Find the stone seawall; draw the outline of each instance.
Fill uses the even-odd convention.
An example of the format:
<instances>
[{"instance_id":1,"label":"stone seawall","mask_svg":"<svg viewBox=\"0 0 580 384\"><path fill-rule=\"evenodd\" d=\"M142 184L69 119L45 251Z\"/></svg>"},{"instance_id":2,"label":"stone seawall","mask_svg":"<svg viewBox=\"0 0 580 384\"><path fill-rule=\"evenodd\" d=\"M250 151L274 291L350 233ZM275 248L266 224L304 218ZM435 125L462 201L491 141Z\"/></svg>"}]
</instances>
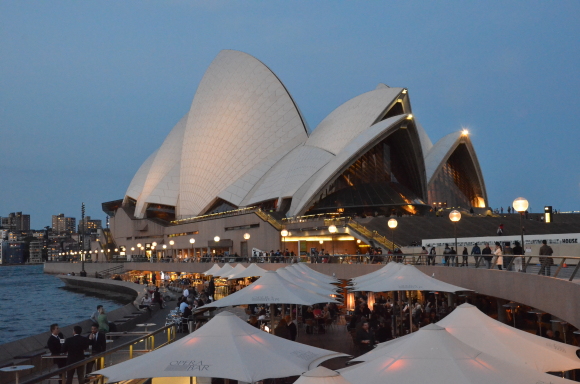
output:
<instances>
[{"instance_id":1,"label":"stone seawall","mask_svg":"<svg viewBox=\"0 0 580 384\"><path fill-rule=\"evenodd\" d=\"M134 329L135 325L146 321L150 316L147 311L141 313L134 303L142 297L144 286L122 281L63 275L59 277L69 286L86 290L95 290L119 293L132 296L134 301L122 307L111 311L107 313L108 321L116 323L118 331L128 331ZM46 343L51 334L48 330L50 324L47 324L47 331L36 335L4 344L0 344L0 367L16 364L30 364L35 365L36 369L26 373L28 373L43 369L53 364L50 360L41 360L40 355L47 352ZM88 319L83 321L61 327L61 331L67 338L73 335L73 326L78 325L83 328L83 334L89 332L92 322ZM0 371L0 383L13 379L13 374L5 374ZM139 313L136 317L127 317ZM26 323L21 325L26 328ZM64 265L75 265L73 264L60 264ZM29 321L35 321L32 317Z\"/></svg>"}]
</instances>

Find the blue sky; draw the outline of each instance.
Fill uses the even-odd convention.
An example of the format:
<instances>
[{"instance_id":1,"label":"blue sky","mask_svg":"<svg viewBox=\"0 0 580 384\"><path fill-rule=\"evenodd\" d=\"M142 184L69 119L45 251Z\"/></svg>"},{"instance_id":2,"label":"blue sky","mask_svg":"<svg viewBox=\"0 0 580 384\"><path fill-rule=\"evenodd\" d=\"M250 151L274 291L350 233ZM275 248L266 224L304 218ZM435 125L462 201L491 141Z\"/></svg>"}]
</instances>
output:
<instances>
[{"instance_id":1,"label":"blue sky","mask_svg":"<svg viewBox=\"0 0 580 384\"><path fill-rule=\"evenodd\" d=\"M61 213L78 218L83 200L91 217L104 219L100 203L122 198L130 180L142 162L159 146L171 128L188 110L200 80L211 61L221 49L235 49L249 53L269 66L288 88L312 129L338 105L383 83L409 89L413 111L434 142L451 132L467 126L480 159L491 207L507 206L518 196L527 197L534 212L549 204L560 210L579 210L580 189L580 132L577 127L580 90L580 1L440 1L436 2L238 1L225 2L169 1L4 1L0 2L0 217L16 210L31 214L33 228L49 225L51 215Z\"/></svg>"}]
</instances>

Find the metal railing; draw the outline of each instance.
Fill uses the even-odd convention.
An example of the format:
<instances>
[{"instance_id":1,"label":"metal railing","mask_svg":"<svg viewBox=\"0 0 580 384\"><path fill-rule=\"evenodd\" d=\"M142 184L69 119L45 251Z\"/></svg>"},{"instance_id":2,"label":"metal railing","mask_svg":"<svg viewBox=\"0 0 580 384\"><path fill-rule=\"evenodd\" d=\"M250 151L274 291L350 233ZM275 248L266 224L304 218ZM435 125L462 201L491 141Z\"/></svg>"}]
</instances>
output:
<instances>
[{"instance_id":1,"label":"metal railing","mask_svg":"<svg viewBox=\"0 0 580 384\"><path fill-rule=\"evenodd\" d=\"M113 353L124 352L129 352L129 359L133 358L135 353L146 353L165 346L175 341L177 330L175 324L170 324L152 332L115 332L121 336L134 336L139 339L124 343L99 354L89 357L79 362L30 378L24 380L20 380L20 384L35 384L40 383L46 380L49 381L62 379L63 384L66 380L66 376L67 372L82 366L86 367L89 363L94 364L96 370L105 367L106 358L112 359ZM167 332L167 340L155 347L155 335ZM87 383L104 384L104 377L101 375L96 375L91 379L84 380ZM139 343L144 343L145 349L135 349L135 345ZM47 356L44 358L51 358Z\"/></svg>"}]
</instances>

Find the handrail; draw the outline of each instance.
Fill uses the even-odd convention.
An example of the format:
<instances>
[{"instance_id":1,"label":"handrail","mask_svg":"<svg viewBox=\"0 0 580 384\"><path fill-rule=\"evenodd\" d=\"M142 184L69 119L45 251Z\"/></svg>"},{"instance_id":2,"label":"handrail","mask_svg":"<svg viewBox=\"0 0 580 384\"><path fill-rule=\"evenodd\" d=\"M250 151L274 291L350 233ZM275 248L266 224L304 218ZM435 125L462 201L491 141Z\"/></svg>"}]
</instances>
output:
<instances>
[{"instance_id":1,"label":"handrail","mask_svg":"<svg viewBox=\"0 0 580 384\"><path fill-rule=\"evenodd\" d=\"M280 231L285 227L277 220L273 217L267 213L260 209L258 209L254 212L263 220L266 221L272 225L275 228Z\"/></svg>"},{"instance_id":2,"label":"handrail","mask_svg":"<svg viewBox=\"0 0 580 384\"><path fill-rule=\"evenodd\" d=\"M144 334L136 340L132 340L96 355L88 357L81 361L35 377L20 382L20 384L36 384L48 379L56 375L66 375L67 372L76 368L87 364L94 361L96 365L98 360L100 367L104 366L104 362L106 357L116 352L123 351L128 347L130 352L129 359L133 358L133 352L139 352L133 350L133 345L147 340L151 340L151 351L165 346L176 340L176 324L169 324L155 331ZM165 342L155 347L153 343L154 337L155 335L166 331L168 332L168 340ZM96 375L98 384L104 384L104 377L101 375ZM143 350L148 352L150 350Z\"/></svg>"},{"instance_id":3,"label":"handrail","mask_svg":"<svg viewBox=\"0 0 580 384\"><path fill-rule=\"evenodd\" d=\"M260 209L259 207L255 207L247 207L223 212L207 214L205 215L195 216L187 218L178 219L171 221L171 224L177 225L201 221L212 220L220 218L227 217L236 216L251 213L255 211Z\"/></svg>"},{"instance_id":4,"label":"handrail","mask_svg":"<svg viewBox=\"0 0 580 384\"><path fill-rule=\"evenodd\" d=\"M386 237L380 234L376 231L372 231L367 228L358 222L349 217L339 217L335 218L325 219L324 220L325 225L329 225L333 224L344 225L350 228L364 236L370 240L375 241L387 249L391 249L400 248L396 243L394 243Z\"/></svg>"}]
</instances>

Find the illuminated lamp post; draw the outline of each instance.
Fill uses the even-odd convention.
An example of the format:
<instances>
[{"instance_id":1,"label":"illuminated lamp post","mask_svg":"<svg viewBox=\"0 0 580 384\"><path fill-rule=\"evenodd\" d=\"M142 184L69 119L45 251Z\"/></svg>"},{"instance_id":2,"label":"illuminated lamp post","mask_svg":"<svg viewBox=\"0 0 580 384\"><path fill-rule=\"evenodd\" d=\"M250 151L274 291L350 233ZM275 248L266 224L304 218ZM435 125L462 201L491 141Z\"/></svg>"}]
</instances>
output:
<instances>
[{"instance_id":1,"label":"illuminated lamp post","mask_svg":"<svg viewBox=\"0 0 580 384\"><path fill-rule=\"evenodd\" d=\"M167 245L163 244L162 249L163 247L163 254L162 258L165 259L166 255L166 253Z\"/></svg>"},{"instance_id":2,"label":"illuminated lamp post","mask_svg":"<svg viewBox=\"0 0 580 384\"><path fill-rule=\"evenodd\" d=\"M388 226L391 230L392 234L392 246L393 260L395 260L394 258L395 250L394 235L394 231L398 224L398 222L396 219L392 218L388 221Z\"/></svg>"},{"instance_id":3,"label":"illuminated lamp post","mask_svg":"<svg viewBox=\"0 0 580 384\"><path fill-rule=\"evenodd\" d=\"M288 230L284 229L280 232L280 233L283 239L282 247L280 247L284 250L285 248L285 244L286 240L285 239L289 234ZM284 253L284 251L282 252Z\"/></svg>"},{"instance_id":4,"label":"illuminated lamp post","mask_svg":"<svg viewBox=\"0 0 580 384\"><path fill-rule=\"evenodd\" d=\"M334 235L337 231L337 227L334 225L330 225L328 228L328 230L331 234L332 237L331 237L333 253L333 257L335 254L334 237Z\"/></svg>"},{"instance_id":5,"label":"illuminated lamp post","mask_svg":"<svg viewBox=\"0 0 580 384\"><path fill-rule=\"evenodd\" d=\"M131 261L133 259L135 248L133 247L131 247Z\"/></svg>"},{"instance_id":6,"label":"illuminated lamp post","mask_svg":"<svg viewBox=\"0 0 580 384\"><path fill-rule=\"evenodd\" d=\"M151 248L151 260L149 261L153 262L153 260L157 261L156 253L155 249L157 246L158 245L157 242L153 242ZM155 254L155 258L154 256Z\"/></svg>"},{"instance_id":7,"label":"illuminated lamp post","mask_svg":"<svg viewBox=\"0 0 580 384\"><path fill-rule=\"evenodd\" d=\"M246 240L247 244L246 243L247 253L249 250L249 241L250 237L251 237L249 233L245 233L243 236L244 239ZM252 256L253 258L253 252L250 257L249 255L249 259L250 261Z\"/></svg>"},{"instance_id":8,"label":"illuminated lamp post","mask_svg":"<svg viewBox=\"0 0 580 384\"><path fill-rule=\"evenodd\" d=\"M194 258L195 255L194 254L194 250L193 246L194 247L195 240L194 238L190 238L189 241L191 245L192 255L192 260L196 260Z\"/></svg>"},{"instance_id":9,"label":"illuminated lamp post","mask_svg":"<svg viewBox=\"0 0 580 384\"><path fill-rule=\"evenodd\" d=\"M526 211L528 210L529 204L528 200L522 197L518 197L513 201L512 205L514 209L520 214L520 223L521 241L521 245L523 252L523 262L522 269L525 273L526 270L525 259L524 255L525 255L524 235L523 218Z\"/></svg>"},{"instance_id":10,"label":"illuminated lamp post","mask_svg":"<svg viewBox=\"0 0 580 384\"><path fill-rule=\"evenodd\" d=\"M455 260L455 266L459 265L458 264L458 257L457 239L456 224L461 218L461 213L456 210L452 210L449 215L449 219L453 222L454 227L455 243L455 253L456 251Z\"/></svg>"},{"instance_id":11,"label":"illuminated lamp post","mask_svg":"<svg viewBox=\"0 0 580 384\"><path fill-rule=\"evenodd\" d=\"M170 240L169 243L171 247L171 249L172 253L171 251L172 260L174 260L175 256L174 251L174 244L175 244L174 240Z\"/></svg>"},{"instance_id":12,"label":"illuminated lamp post","mask_svg":"<svg viewBox=\"0 0 580 384\"><path fill-rule=\"evenodd\" d=\"M141 252L140 251L142 247L142 245L143 244L139 243L138 242L137 247L139 251L138 250L138 254L139 258L141 256Z\"/></svg>"}]
</instances>

